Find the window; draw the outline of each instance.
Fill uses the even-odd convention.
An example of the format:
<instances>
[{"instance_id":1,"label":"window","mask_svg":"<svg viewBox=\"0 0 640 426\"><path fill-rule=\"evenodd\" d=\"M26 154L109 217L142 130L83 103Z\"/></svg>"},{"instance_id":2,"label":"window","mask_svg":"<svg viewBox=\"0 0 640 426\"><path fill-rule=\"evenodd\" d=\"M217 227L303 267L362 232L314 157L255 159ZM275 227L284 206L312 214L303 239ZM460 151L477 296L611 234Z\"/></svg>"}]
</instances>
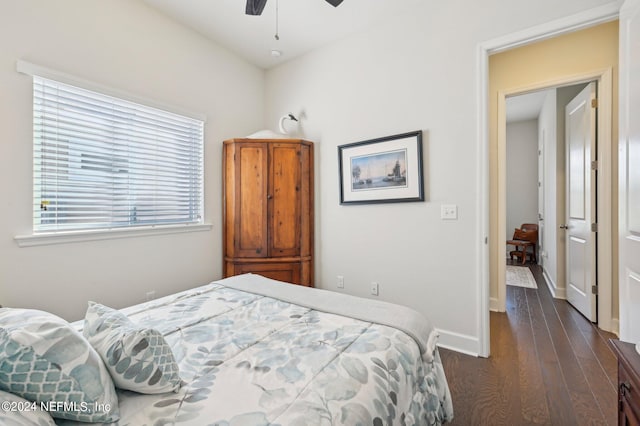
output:
<instances>
[{"instance_id":1,"label":"window","mask_svg":"<svg viewBox=\"0 0 640 426\"><path fill-rule=\"evenodd\" d=\"M176 224L202 224L203 210L203 121L169 112L33 75L34 109L34 233L80 230L90 230Z\"/></svg>"}]
</instances>

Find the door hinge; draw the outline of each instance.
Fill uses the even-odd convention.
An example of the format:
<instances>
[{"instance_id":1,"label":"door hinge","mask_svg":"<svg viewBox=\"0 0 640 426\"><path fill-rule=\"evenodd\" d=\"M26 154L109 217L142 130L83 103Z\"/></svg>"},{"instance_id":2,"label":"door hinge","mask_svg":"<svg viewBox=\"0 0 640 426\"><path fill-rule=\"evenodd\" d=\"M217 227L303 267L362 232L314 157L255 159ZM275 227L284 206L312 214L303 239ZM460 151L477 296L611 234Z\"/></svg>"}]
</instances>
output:
<instances>
[{"instance_id":1,"label":"door hinge","mask_svg":"<svg viewBox=\"0 0 640 426\"><path fill-rule=\"evenodd\" d=\"M593 160L591 163L591 170L598 170L598 162L597 160Z\"/></svg>"},{"instance_id":2,"label":"door hinge","mask_svg":"<svg viewBox=\"0 0 640 426\"><path fill-rule=\"evenodd\" d=\"M596 223L592 223L591 226L591 231L594 232L598 232L598 224Z\"/></svg>"},{"instance_id":3,"label":"door hinge","mask_svg":"<svg viewBox=\"0 0 640 426\"><path fill-rule=\"evenodd\" d=\"M592 108L597 108L598 106L598 101L597 99L593 99L592 98L591 103Z\"/></svg>"},{"instance_id":4,"label":"door hinge","mask_svg":"<svg viewBox=\"0 0 640 426\"><path fill-rule=\"evenodd\" d=\"M591 290L592 290L592 294L593 294L597 295L598 293L598 286L596 285L592 285Z\"/></svg>"}]
</instances>

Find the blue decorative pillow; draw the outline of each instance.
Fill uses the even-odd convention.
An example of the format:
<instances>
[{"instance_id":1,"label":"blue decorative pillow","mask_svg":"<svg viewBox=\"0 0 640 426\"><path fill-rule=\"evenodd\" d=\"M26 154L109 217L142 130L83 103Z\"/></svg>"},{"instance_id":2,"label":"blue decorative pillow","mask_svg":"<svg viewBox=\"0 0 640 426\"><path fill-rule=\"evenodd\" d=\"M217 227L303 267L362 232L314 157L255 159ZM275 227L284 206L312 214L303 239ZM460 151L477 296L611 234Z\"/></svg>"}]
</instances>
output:
<instances>
[{"instance_id":1,"label":"blue decorative pillow","mask_svg":"<svg viewBox=\"0 0 640 426\"><path fill-rule=\"evenodd\" d=\"M122 313L114 309L89 301L89 307L86 313L83 334L100 355L111 375L116 387L145 394L156 394L177 391L181 384L178 367L171 349L162 335L158 331L138 326Z\"/></svg>"},{"instance_id":2,"label":"blue decorative pillow","mask_svg":"<svg viewBox=\"0 0 640 426\"><path fill-rule=\"evenodd\" d=\"M2 308L0 312L0 389L7 391L31 401L48 404L47 409L52 417L85 422L113 422L119 419L118 402L113 383L100 357L87 341L64 320L50 313L35 310Z\"/></svg>"},{"instance_id":3,"label":"blue decorative pillow","mask_svg":"<svg viewBox=\"0 0 640 426\"><path fill-rule=\"evenodd\" d=\"M47 412L40 409L39 403L28 401L16 395L4 391L0 391L0 401L2 404L0 411L0 424L4 425L19 426L56 426L52 418Z\"/></svg>"}]
</instances>

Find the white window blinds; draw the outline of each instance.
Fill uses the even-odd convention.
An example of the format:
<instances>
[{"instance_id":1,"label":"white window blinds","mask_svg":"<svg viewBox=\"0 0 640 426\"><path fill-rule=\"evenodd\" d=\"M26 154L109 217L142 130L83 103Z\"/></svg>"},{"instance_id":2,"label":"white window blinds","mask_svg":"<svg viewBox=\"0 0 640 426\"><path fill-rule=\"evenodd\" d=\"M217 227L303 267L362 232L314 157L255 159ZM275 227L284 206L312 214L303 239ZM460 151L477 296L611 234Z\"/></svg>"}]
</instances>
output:
<instances>
[{"instance_id":1,"label":"white window blinds","mask_svg":"<svg viewBox=\"0 0 640 426\"><path fill-rule=\"evenodd\" d=\"M34 232L47 232L147 226L162 224L183 224L202 223L203 187L203 121L127 101L40 77L34 75Z\"/></svg>"}]
</instances>

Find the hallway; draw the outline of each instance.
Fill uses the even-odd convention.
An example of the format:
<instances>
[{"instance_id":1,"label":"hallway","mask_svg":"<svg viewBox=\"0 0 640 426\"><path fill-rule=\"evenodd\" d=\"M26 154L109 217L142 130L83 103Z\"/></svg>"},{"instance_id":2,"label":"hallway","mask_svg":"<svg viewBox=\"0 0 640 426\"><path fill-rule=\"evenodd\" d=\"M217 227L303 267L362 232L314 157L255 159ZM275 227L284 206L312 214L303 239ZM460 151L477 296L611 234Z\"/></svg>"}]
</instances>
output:
<instances>
[{"instance_id":1,"label":"hallway","mask_svg":"<svg viewBox=\"0 0 640 426\"><path fill-rule=\"evenodd\" d=\"M446 374L450 385L454 407L454 425L516 425L539 424L556 425L617 424L617 361L607 341L615 335L600 330L588 321L565 301L553 299L545 283L539 266L532 264L531 268L538 286L538 290L507 286L507 313L491 312L491 357L487 359L468 356L444 349L440 350Z\"/></svg>"}]
</instances>

